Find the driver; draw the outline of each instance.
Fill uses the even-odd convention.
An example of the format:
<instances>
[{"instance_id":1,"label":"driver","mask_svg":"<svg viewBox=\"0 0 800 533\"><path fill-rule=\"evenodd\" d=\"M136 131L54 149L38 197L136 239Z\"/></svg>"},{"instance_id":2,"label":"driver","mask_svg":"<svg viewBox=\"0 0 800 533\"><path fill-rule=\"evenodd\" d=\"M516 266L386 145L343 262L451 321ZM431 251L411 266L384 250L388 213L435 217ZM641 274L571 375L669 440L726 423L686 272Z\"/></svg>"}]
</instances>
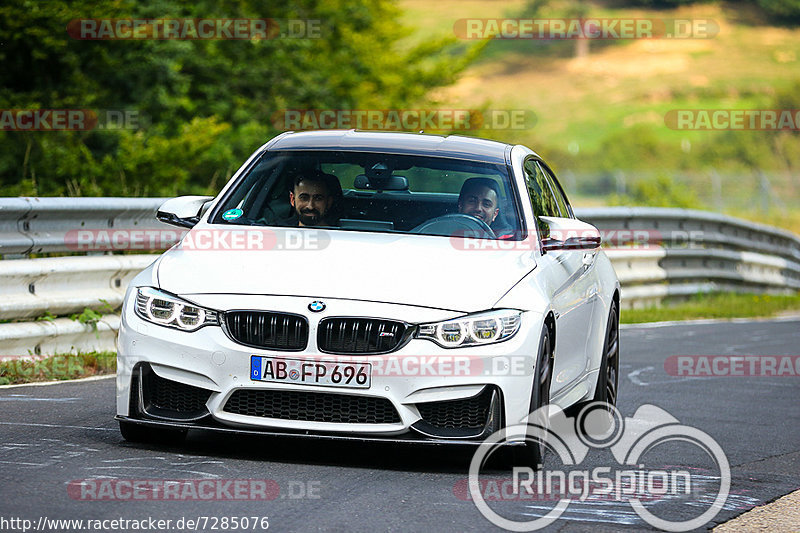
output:
<instances>
[{"instance_id":1,"label":"driver","mask_svg":"<svg viewBox=\"0 0 800 533\"><path fill-rule=\"evenodd\" d=\"M470 215L481 220L491 227L499 213L499 203L500 191L497 183L494 179L479 177L474 177L466 180L462 185L458 201L458 213Z\"/></svg>"},{"instance_id":2,"label":"driver","mask_svg":"<svg viewBox=\"0 0 800 533\"><path fill-rule=\"evenodd\" d=\"M289 200L292 207L292 218L296 218L298 226L326 226L338 223L335 206L336 201L341 194L341 186L335 176L318 171L307 171L296 176L293 182L293 186L289 193Z\"/></svg>"}]
</instances>

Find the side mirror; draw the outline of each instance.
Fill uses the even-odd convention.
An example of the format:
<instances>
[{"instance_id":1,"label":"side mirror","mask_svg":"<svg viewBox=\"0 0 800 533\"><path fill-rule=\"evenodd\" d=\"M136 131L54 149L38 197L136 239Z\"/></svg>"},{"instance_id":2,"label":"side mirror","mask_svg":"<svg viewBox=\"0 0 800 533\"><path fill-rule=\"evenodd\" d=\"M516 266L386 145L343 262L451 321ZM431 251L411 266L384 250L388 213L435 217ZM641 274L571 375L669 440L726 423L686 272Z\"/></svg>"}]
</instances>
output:
<instances>
[{"instance_id":1,"label":"side mirror","mask_svg":"<svg viewBox=\"0 0 800 533\"><path fill-rule=\"evenodd\" d=\"M560 250L591 250L599 248L602 242L602 238L598 229L590 224L574 219L550 217L538 217L549 227L549 237L542 239L542 248L543 252Z\"/></svg>"},{"instance_id":2,"label":"side mirror","mask_svg":"<svg viewBox=\"0 0 800 533\"><path fill-rule=\"evenodd\" d=\"M172 225L180 227L191 228L195 226L210 205L214 197L206 196L183 196L168 200L160 206L156 214L156 218L160 221Z\"/></svg>"}]
</instances>

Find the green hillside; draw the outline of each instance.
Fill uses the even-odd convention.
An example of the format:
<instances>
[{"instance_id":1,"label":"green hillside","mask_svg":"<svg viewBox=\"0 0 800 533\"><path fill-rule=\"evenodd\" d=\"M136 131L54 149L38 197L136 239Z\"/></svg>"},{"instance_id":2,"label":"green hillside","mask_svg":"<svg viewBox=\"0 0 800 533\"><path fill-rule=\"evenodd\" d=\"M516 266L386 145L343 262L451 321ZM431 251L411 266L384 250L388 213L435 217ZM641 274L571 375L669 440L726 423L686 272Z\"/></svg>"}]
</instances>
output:
<instances>
[{"instance_id":1,"label":"green hillside","mask_svg":"<svg viewBox=\"0 0 800 533\"><path fill-rule=\"evenodd\" d=\"M479 106L488 102L494 107L509 109L532 109L540 120L531 131L509 131L508 135L513 141L532 142L544 136L553 147L567 149L572 142L587 150L597 148L603 137L641 123L657 125L659 134L668 141L697 140L706 133L674 131L664 126L664 114L671 109L696 108L725 108L746 109L766 106L779 88L786 88L800 76L800 30L751 24L740 5L701 4L673 10L612 9L596 7L589 10L591 17L670 19L711 19L720 25L717 37L705 39L661 39L590 43L590 54L583 58L557 56L573 50L570 42L558 49L536 40L493 41L456 84L432 95L436 101L457 107ZM399 3L405 11L405 24L415 28L414 38L422 40L440 34L452 34L455 21L462 18L487 18L512 16L522 12L525 1L500 2L495 0L443 0L433 3L423 0L403 0ZM552 9L539 16L563 16L560 11ZM750 21L758 15L751 11Z\"/></svg>"},{"instance_id":2,"label":"green hillside","mask_svg":"<svg viewBox=\"0 0 800 533\"><path fill-rule=\"evenodd\" d=\"M428 96L435 107L452 108L528 109L538 117L533 128L478 132L482 135L527 144L552 160L561 172L577 176L573 194L581 204L597 204L620 199L608 197L609 184L586 184L601 174L626 173L628 186L635 180L664 174L689 187L701 208L718 208L736 215L757 218L800 231L800 163L798 133L679 131L666 126L664 115L675 109L773 109L778 94L790 92L800 78L800 29L769 25L758 10L746 4L709 3L664 10L616 8L593 2L585 5L587 18L668 19L711 20L720 30L713 38L614 40L589 42L588 56L576 57L576 41L492 40L454 85L432 91ZM407 41L417 42L453 34L457 19L531 16L525 1L461 0L401 0L405 24L415 29ZM554 1L537 13L536 19L567 17L568 9ZM719 175L716 193L710 176L713 171ZM464 45L475 45L478 41L463 40Z\"/></svg>"}]
</instances>

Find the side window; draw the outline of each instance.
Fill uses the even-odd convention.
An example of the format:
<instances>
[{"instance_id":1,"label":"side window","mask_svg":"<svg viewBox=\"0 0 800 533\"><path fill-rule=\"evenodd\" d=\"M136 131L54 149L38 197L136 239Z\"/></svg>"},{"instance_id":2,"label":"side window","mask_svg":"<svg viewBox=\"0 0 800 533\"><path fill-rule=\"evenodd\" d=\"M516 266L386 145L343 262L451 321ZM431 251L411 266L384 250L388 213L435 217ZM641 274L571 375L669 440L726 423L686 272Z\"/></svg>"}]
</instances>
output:
<instances>
[{"instance_id":1,"label":"side window","mask_svg":"<svg viewBox=\"0 0 800 533\"><path fill-rule=\"evenodd\" d=\"M526 159L524 166L528 190L534 213L537 217L542 216L546 216L557 217L561 216L558 205L550 187L547 183L546 177L541 168L534 159Z\"/></svg>"},{"instance_id":2,"label":"side window","mask_svg":"<svg viewBox=\"0 0 800 533\"><path fill-rule=\"evenodd\" d=\"M550 170L540 164L538 164L542 171L551 190L561 214L560 216L564 218L572 218L568 202L559 185L555 177Z\"/></svg>"}]
</instances>

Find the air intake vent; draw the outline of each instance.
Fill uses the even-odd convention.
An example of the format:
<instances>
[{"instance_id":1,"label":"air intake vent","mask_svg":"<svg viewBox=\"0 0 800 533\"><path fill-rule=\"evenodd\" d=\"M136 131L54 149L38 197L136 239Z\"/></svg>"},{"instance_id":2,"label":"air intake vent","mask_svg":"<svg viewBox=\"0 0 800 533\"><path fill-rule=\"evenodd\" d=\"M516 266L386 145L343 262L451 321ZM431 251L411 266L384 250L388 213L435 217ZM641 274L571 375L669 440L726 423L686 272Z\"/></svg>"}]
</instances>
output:
<instances>
[{"instance_id":1,"label":"air intake vent","mask_svg":"<svg viewBox=\"0 0 800 533\"><path fill-rule=\"evenodd\" d=\"M309 326L306 318L299 315L262 311L233 311L224 313L225 330L229 337L236 342L251 347L293 351L303 350L307 346Z\"/></svg>"},{"instance_id":2,"label":"air intake vent","mask_svg":"<svg viewBox=\"0 0 800 533\"><path fill-rule=\"evenodd\" d=\"M396 424L401 422L400 416L390 401L384 398L325 393L245 389L234 391L224 408L225 412L250 416L288 420L336 423L365 424Z\"/></svg>"},{"instance_id":3,"label":"air intake vent","mask_svg":"<svg viewBox=\"0 0 800 533\"><path fill-rule=\"evenodd\" d=\"M212 391L163 378L157 375L148 364L142 364L134 374L132 385L141 389L136 396L140 395L143 414L148 417L184 421L200 419L209 414L206 405ZM134 407L132 398L131 415L140 410L138 404Z\"/></svg>"},{"instance_id":4,"label":"air intake vent","mask_svg":"<svg viewBox=\"0 0 800 533\"><path fill-rule=\"evenodd\" d=\"M404 344L411 330L404 322L366 318L336 317L323 319L320 323L317 334L318 349L323 352L339 354L375 354L392 352Z\"/></svg>"},{"instance_id":5,"label":"air intake vent","mask_svg":"<svg viewBox=\"0 0 800 533\"><path fill-rule=\"evenodd\" d=\"M489 414L491 401L491 389L487 387L483 392L471 398L449 401L418 403L416 405L424 421L437 428L456 429L465 429L482 428L486 426Z\"/></svg>"}]
</instances>

